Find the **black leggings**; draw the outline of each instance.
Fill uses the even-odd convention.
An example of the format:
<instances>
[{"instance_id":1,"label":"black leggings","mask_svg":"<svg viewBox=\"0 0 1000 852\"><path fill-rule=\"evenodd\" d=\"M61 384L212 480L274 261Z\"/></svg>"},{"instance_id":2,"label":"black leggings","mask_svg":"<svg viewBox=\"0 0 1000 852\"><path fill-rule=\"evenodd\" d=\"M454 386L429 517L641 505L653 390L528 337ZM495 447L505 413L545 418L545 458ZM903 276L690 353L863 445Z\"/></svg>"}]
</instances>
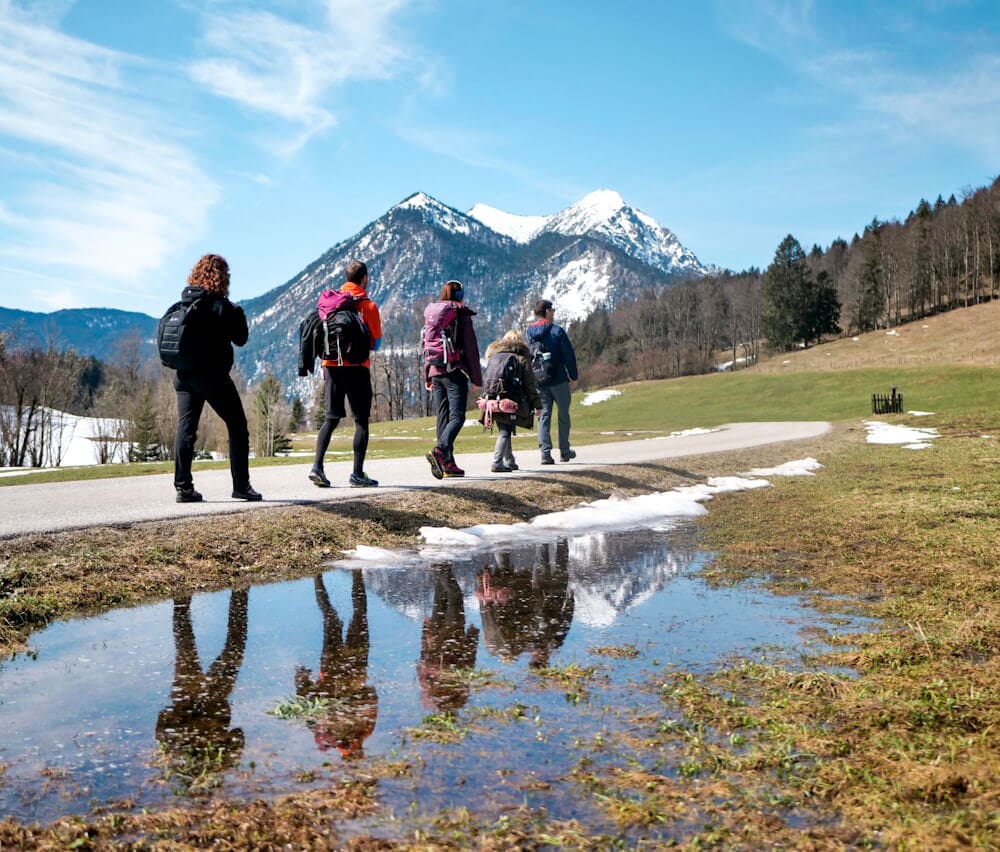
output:
<instances>
[{"instance_id":1,"label":"black leggings","mask_svg":"<svg viewBox=\"0 0 1000 852\"><path fill-rule=\"evenodd\" d=\"M247 421L238 391L229 374L208 374L177 370L173 380L177 397L178 421L175 443L175 488L193 488L192 465L199 421L206 401L226 424L229 440L229 457L234 490L246 490L249 486L249 435Z\"/></svg>"}]
</instances>

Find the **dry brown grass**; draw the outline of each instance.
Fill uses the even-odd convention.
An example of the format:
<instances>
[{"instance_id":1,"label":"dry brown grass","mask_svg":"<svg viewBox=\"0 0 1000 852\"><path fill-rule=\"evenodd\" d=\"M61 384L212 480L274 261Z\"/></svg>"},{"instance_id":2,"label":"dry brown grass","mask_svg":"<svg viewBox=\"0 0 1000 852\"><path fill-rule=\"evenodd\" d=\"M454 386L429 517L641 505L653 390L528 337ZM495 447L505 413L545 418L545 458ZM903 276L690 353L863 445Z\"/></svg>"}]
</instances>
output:
<instances>
[{"instance_id":1,"label":"dry brown grass","mask_svg":"<svg viewBox=\"0 0 1000 852\"><path fill-rule=\"evenodd\" d=\"M909 367L937 364L990 366L1000 365L1000 300L943 313L887 330L874 331L852 338L842 338L803 350L777 354L765 358L752 369L756 372L771 373Z\"/></svg>"}]
</instances>

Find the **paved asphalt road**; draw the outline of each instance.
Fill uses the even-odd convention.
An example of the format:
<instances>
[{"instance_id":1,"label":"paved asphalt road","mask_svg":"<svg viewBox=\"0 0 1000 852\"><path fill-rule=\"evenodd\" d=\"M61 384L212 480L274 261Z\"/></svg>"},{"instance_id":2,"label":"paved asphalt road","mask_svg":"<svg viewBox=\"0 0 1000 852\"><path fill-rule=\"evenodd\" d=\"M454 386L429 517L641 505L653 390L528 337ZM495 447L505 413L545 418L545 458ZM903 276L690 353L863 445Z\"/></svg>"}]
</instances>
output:
<instances>
[{"instance_id":1,"label":"paved asphalt road","mask_svg":"<svg viewBox=\"0 0 1000 852\"><path fill-rule=\"evenodd\" d=\"M327 465L327 474L334 487L320 490L307 479L310 463L251 468L253 486L265 496L262 504L232 500L229 470L195 470L195 487L206 497L201 504L176 504L171 474L63 482L0 486L0 538L33 533L244 511L275 505L283 506L353 499L368 493L453 487L463 479L434 480L424 457L370 461L365 470L381 483L379 489L361 489L346 487L351 465L345 461ZM541 474L554 475L570 467L589 467L657 461L818 437L831 429L826 422L731 423L704 434L653 437L648 439L578 447L578 458L567 464L557 462L555 467L539 467L537 450L516 449L521 470L513 474L490 474L491 453L457 454L467 473L465 481Z\"/></svg>"}]
</instances>

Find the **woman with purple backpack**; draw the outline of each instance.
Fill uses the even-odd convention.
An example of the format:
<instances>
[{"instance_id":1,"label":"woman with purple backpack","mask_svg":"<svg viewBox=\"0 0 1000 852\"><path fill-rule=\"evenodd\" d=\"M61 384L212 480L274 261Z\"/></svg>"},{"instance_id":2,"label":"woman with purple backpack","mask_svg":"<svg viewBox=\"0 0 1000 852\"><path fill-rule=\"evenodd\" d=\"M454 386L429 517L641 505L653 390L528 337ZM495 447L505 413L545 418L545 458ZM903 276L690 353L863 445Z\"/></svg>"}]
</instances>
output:
<instances>
[{"instance_id":1,"label":"woman with purple backpack","mask_svg":"<svg viewBox=\"0 0 1000 852\"><path fill-rule=\"evenodd\" d=\"M454 461L454 443L465 422L470 383L474 386L482 386L482 377L478 344L472 321L475 311L464 304L464 293L462 283L452 279L442 287L438 300L428 305L424 312L425 321L422 334L422 346L426 387L432 394L432 400L437 416L437 444L427 456L433 476L438 479L464 476L464 472Z\"/></svg>"}]
</instances>

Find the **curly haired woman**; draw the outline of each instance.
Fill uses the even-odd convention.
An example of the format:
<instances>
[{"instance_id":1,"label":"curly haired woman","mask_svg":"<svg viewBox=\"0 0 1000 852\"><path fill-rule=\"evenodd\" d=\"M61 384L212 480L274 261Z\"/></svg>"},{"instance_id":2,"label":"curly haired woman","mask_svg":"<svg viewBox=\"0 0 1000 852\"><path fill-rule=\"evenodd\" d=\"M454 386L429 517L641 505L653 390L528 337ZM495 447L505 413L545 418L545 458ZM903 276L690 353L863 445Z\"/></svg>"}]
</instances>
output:
<instances>
[{"instance_id":1,"label":"curly haired woman","mask_svg":"<svg viewBox=\"0 0 1000 852\"><path fill-rule=\"evenodd\" d=\"M174 375L174 386L177 394L178 422L175 445L175 485L177 502L200 502L204 497L193 487L192 464L199 420L206 401L224 422L228 431L230 463L233 487L232 498L250 501L262 500L261 494L252 488L249 478L249 434L247 420L237 388L229 374L234 362L232 343L242 347L248 340L248 327L244 311L229 300L230 273L228 263L220 255L206 254L194 266L181 297L183 304L194 305L198 315L194 353L195 366L190 369L178 369Z\"/></svg>"}]
</instances>

